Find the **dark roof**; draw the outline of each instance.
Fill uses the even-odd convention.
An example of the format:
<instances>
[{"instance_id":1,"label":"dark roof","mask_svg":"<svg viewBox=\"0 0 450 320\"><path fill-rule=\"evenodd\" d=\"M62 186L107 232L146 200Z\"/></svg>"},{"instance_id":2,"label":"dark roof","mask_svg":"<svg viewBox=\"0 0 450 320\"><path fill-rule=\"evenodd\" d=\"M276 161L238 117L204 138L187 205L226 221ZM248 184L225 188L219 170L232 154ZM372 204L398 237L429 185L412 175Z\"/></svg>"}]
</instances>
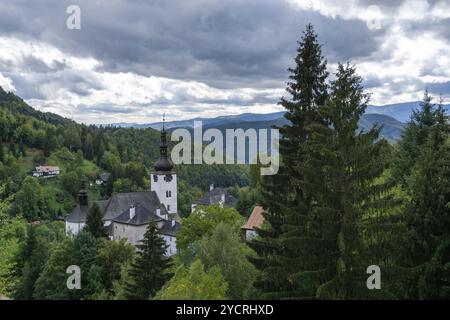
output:
<instances>
[{"instance_id":1,"label":"dark roof","mask_svg":"<svg viewBox=\"0 0 450 320\"><path fill-rule=\"evenodd\" d=\"M135 213L134 217L130 220L130 207L121 214L112 220L112 221L120 223L135 225L141 225L149 223L151 221L159 221L163 219L156 215L156 207L153 211L146 206L139 204L135 208ZM164 206L160 206L161 214L168 214Z\"/></svg>"},{"instance_id":2,"label":"dark roof","mask_svg":"<svg viewBox=\"0 0 450 320\"><path fill-rule=\"evenodd\" d=\"M103 214L103 220L113 220L129 209L130 205L135 205L144 209L150 212L156 212L156 209L161 207L161 213L164 214L168 211L161 204L155 191L147 191L145 192L119 193L113 195L109 200L97 201L98 204ZM66 219L69 222L85 222L87 213L93 202L89 202L87 206L80 206L78 203Z\"/></svg>"},{"instance_id":3,"label":"dark roof","mask_svg":"<svg viewBox=\"0 0 450 320\"><path fill-rule=\"evenodd\" d=\"M176 234L180 228L180 223L173 220L174 221L174 225L172 225L172 221L166 220L164 220L164 223L160 230L160 232L161 234L175 237L176 235Z\"/></svg>"},{"instance_id":4,"label":"dark roof","mask_svg":"<svg viewBox=\"0 0 450 320\"><path fill-rule=\"evenodd\" d=\"M73 222L77 223L84 222L86 221L86 217L89 210L92 206L93 202L91 202L87 204L89 205L87 206L80 206L80 204L76 204L78 205L72 210L72 212L64 219L69 222ZM108 202L108 200L104 200L102 201L97 201L97 205L98 204L101 211L104 212L104 210Z\"/></svg>"},{"instance_id":5,"label":"dark roof","mask_svg":"<svg viewBox=\"0 0 450 320\"><path fill-rule=\"evenodd\" d=\"M219 204L222 198L222 195L225 195L225 205L228 207L235 207L238 200L225 189L223 188L215 188L211 190L205 195L205 196L194 201L194 204L202 205L206 205Z\"/></svg>"},{"instance_id":6,"label":"dark roof","mask_svg":"<svg viewBox=\"0 0 450 320\"><path fill-rule=\"evenodd\" d=\"M98 179L103 180L101 181L107 182L109 179L111 174L106 172L103 173L98 176Z\"/></svg>"}]
</instances>

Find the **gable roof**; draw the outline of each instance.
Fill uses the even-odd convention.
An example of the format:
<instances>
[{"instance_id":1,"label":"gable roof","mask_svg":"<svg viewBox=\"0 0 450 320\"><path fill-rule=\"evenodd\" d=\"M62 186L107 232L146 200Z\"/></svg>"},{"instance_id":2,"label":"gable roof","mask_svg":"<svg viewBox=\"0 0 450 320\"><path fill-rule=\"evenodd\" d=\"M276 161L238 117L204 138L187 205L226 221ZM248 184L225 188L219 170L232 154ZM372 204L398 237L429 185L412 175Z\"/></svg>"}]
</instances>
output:
<instances>
[{"instance_id":1,"label":"gable roof","mask_svg":"<svg viewBox=\"0 0 450 320\"><path fill-rule=\"evenodd\" d=\"M152 221L160 221L164 219L156 215L156 207L153 211L146 206L139 204L135 205L135 213L134 217L130 220L130 208L127 209L121 214L111 221L125 224L136 225L136 226L146 224ZM160 206L161 214L166 214L167 212L164 206Z\"/></svg>"},{"instance_id":2,"label":"gable roof","mask_svg":"<svg viewBox=\"0 0 450 320\"><path fill-rule=\"evenodd\" d=\"M166 214L167 212L164 206L160 202L158 197L155 191L148 191L144 192L120 193L115 194L108 200L98 201L96 202L99 206L103 214L103 220L112 220L117 218L126 211L128 212L130 205L134 205L149 213L155 213L157 208L161 208L161 214ZM66 219L69 222L85 222L87 213L93 202L89 202L87 206L80 206L78 203ZM145 219L143 214L141 219Z\"/></svg>"},{"instance_id":3,"label":"gable roof","mask_svg":"<svg viewBox=\"0 0 450 320\"><path fill-rule=\"evenodd\" d=\"M176 235L176 234L180 228L180 223L176 221L172 220L173 221L165 220L164 221L163 225L159 231L161 234L170 236L175 237Z\"/></svg>"},{"instance_id":4,"label":"gable roof","mask_svg":"<svg viewBox=\"0 0 450 320\"><path fill-rule=\"evenodd\" d=\"M263 213L264 209L260 206L255 206L250 216L247 221L241 228L241 229L248 230L253 230L256 228L260 228L262 225L264 220Z\"/></svg>"},{"instance_id":5,"label":"gable roof","mask_svg":"<svg viewBox=\"0 0 450 320\"><path fill-rule=\"evenodd\" d=\"M215 188L211 190L205 195L205 196L194 201L194 204L202 205L206 205L219 204L222 199L222 195L226 196L225 197L225 205L229 207L235 207L237 202L237 200L233 195L229 194L228 190L227 190L223 188Z\"/></svg>"},{"instance_id":6,"label":"gable roof","mask_svg":"<svg viewBox=\"0 0 450 320\"><path fill-rule=\"evenodd\" d=\"M93 202L89 202L87 206L80 206L79 202L77 205L72 211L65 219L68 222L79 223L86 222L86 217L89 210L92 206ZM96 202L98 205L102 213L104 213L104 210L108 202L108 200L101 200L103 201L98 201Z\"/></svg>"}]
</instances>

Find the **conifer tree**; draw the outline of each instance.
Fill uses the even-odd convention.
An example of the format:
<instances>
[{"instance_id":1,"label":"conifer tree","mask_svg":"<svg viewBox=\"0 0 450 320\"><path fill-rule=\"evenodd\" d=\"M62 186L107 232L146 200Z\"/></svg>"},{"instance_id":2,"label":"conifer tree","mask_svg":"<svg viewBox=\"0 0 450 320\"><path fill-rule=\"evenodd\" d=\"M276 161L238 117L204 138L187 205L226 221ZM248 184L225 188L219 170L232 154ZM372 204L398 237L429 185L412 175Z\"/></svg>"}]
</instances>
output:
<instances>
[{"instance_id":1,"label":"conifer tree","mask_svg":"<svg viewBox=\"0 0 450 320\"><path fill-rule=\"evenodd\" d=\"M290 283L285 272L285 265L281 264L279 256L285 254L278 241L279 236L283 232L282 227L285 215L290 210L298 210L298 203L308 203L302 200L308 196L292 181L301 177L301 172L294 167L294 163L304 160L303 144L307 139L306 127L315 121L319 121L318 110L325 101L327 94L326 79L328 75L326 68L326 62L323 57L313 27L309 24L303 34L302 39L298 43L297 55L295 59L295 67L289 69L290 74L286 90L290 96L290 99L282 98L280 104L287 110L285 117L290 121L291 125L280 128L280 169L276 175L263 177L261 185L262 203L265 210L264 216L270 227L266 229L257 231L260 237L254 240L250 245L258 254L258 258L252 258L252 262L262 271L260 279L256 282L256 286L263 292L263 297L277 297L279 292L289 290Z\"/></svg>"},{"instance_id":2,"label":"conifer tree","mask_svg":"<svg viewBox=\"0 0 450 320\"><path fill-rule=\"evenodd\" d=\"M100 209L97 203L94 202L88 213L86 217L86 223L85 230L91 233L95 238L106 237L107 237L107 233L102 219L102 214Z\"/></svg>"},{"instance_id":3,"label":"conifer tree","mask_svg":"<svg viewBox=\"0 0 450 320\"><path fill-rule=\"evenodd\" d=\"M412 166L411 173L407 180L406 192L409 200L406 206L404 218L406 227L402 244L400 245L399 264L403 269L404 275L399 286L404 298L415 299L446 299L450 298L450 164L450 127L441 106L438 106L438 112L434 113L433 118L428 123L434 122L435 124L426 128L427 132L427 137L418 150L419 155L414 166ZM417 118L423 119L427 117L431 118L429 109L424 109L416 114Z\"/></svg>"},{"instance_id":4,"label":"conifer tree","mask_svg":"<svg viewBox=\"0 0 450 320\"><path fill-rule=\"evenodd\" d=\"M0 137L0 162L3 162L4 160L4 152L2 139Z\"/></svg>"},{"instance_id":5,"label":"conifer tree","mask_svg":"<svg viewBox=\"0 0 450 320\"><path fill-rule=\"evenodd\" d=\"M420 155L421 148L427 140L430 129L435 125L439 123L442 124L444 110L441 104L435 104L431 95L426 90L422 101L419 106L419 109L413 111L410 122L406 126L401 139L398 144L398 151L395 158L393 169L392 178L402 186L405 187L407 178L411 174L411 169Z\"/></svg>"},{"instance_id":6,"label":"conifer tree","mask_svg":"<svg viewBox=\"0 0 450 320\"><path fill-rule=\"evenodd\" d=\"M137 245L137 256L135 260L132 264L129 273L131 279L132 280L125 284L125 290L124 294L127 300L143 300L152 298L168 279L166 271L170 260L164 255L167 247L156 226L152 221L148 227L141 244Z\"/></svg>"},{"instance_id":7,"label":"conifer tree","mask_svg":"<svg viewBox=\"0 0 450 320\"><path fill-rule=\"evenodd\" d=\"M284 225L285 232L279 237L286 254L278 260L287 267L285 271L291 284L290 292L285 292L285 297L296 297L337 299L362 298L378 295L391 296L390 292L380 292L368 290L366 286L366 268L370 265L380 263L373 260L378 248L369 246L373 236L366 229L373 231L372 225L377 224L376 214L390 208L390 203L388 195L389 186L377 181L387 166L383 153L386 141L378 140L380 127L376 126L367 132L358 132L358 122L365 111L369 97L363 90L360 79L352 66L339 64L336 79L331 83L330 94L325 106L319 110L324 122L317 122L308 127L309 138L305 144L306 155L305 160L296 164L304 176L296 182L311 196L312 201L299 204L296 210L289 210Z\"/></svg>"}]
</instances>

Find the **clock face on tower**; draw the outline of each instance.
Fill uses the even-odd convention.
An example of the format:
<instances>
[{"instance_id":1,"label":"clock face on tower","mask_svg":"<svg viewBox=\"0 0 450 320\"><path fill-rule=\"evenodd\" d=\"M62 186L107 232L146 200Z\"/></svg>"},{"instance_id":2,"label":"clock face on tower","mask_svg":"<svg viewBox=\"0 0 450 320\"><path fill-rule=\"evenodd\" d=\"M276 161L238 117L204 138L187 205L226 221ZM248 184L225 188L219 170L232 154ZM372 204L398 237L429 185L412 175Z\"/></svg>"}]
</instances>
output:
<instances>
[{"instance_id":1,"label":"clock face on tower","mask_svg":"<svg viewBox=\"0 0 450 320\"><path fill-rule=\"evenodd\" d=\"M165 181L168 182L172 181L173 178L171 174L166 174L164 178Z\"/></svg>"},{"instance_id":2,"label":"clock face on tower","mask_svg":"<svg viewBox=\"0 0 450 320\"><path fill-rule=\"evenodd\" d=\"M158 176L157 175L153 175L153 181L156 182L158 181Z\"/></svg>"}]
</instances>

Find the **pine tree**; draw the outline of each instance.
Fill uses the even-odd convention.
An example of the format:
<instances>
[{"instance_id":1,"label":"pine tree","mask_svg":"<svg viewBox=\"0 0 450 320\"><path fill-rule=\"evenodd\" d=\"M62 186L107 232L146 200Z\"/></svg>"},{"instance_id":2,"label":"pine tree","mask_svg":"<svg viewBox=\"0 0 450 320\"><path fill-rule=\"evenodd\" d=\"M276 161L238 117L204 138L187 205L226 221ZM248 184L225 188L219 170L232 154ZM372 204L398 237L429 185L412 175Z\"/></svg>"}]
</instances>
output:
<instances>
[{"instance_id":1,"label":"pine tree","mask_svg":"<svg viewBox=\"0 0 450 320\"><path fill-rule=\"evenodd\" d=\"M279 257L285 254L277 239L283 231L283 225L286 213L291 210L298 210L298 203L308 203L304 200L307 196L294 182L294 178L300 179L301 173L293 165L304 158L303 145L307 138L306 128L312 123L320 120L318 116L318 109L324 104L327 94L326 79L328 75L326 64L321 52L321 47L318 43L316 35L310 23L304 32L298 47L294 68L289 69L291 74L286 90L291 97L290 100L282 97L280 104L287 110L285 117L290 121L291 125L280 128L280 152L281 156L280 163L280 168L277 175L264 177L261 184L262 204L265 210L264 216L271 228L257 231L260 237L251 242L250 246L258 253L258 258L251 258L256 267L262 271L260 279L256 282L256 286L263 292L263 297L278 297L283 296L285 291L291 291L291 284Z\"/></svg>"},{"instance_id":2,"label":"pine tree","mask_svg":"<svg viewBox=\"0 0 450 320\"><path fill-rule=\"evenodd\" d=\"M91 233L94 237L98 238L103 237L107 237L107 232L104 226L104 224L102 218L102 214L100 209L97 203L94 202L87 215L86 220L85 230Z\"/></svg>"},{"instance_id":3,"label":"pine tree","mask_svg":"<svg viewBox=\"0 0 450 320\"><path fill-rule=\"evenodd\" d=\"M0 162L4 162L4 152L2 139L0 137Z\"/></svg>"},{"instance_id":4,"label":"pine tree","mask_svg":"<svg viewBox=\"0 0 450 320\"><path fill-rule=\"evenodd\" d=\"M380 128L376 126L367 132L358 132L358 122L366 109L369 97L363 90L360 77L356 75L354 67L339 64L335 80L331 83L330 96L320 113L324 121L315 123L307 128L310 137L305 144L306 155L305 160L295 164L304 175L297 182L312 200L305 199L293 210L288 211L284 226L285 232L279 237L285 254L277 259L286 266L285 272L291 284L291 291L284 293L286 297L320 298L333 299L364 298L379 295L390 296L390 292L373 290L368 290L366 286L366 268L373 264L379 264L379 260L374 261L379 247L372 245L374 225L382 225L376 218L390 208L389 185L377 182L388 165L384 160L385 140L378 140Z\"/></svg>"},{"instance_id":5,"label":"pine tree","mask_svg":"<svg viewBox=\"0 0 450 320\"><path fill-rule=\"evenodd\" d=\"M424 145L427 140L430 131L433 126L437 124L442 124L444 111L442 105L433 103L433 99L426 90L419 109L413 111L410 122L407 125L402 135L402 138L398 144L398 150L395 159L392 176L393 180L397 181L401 186L405 186L407 182L407 178L410 174L411 170L420 154L421 147Z\"/></svg>"},{"instance_id":6,"label":"pine tree","mask_svg":"<svg viewBox=\"0 0 450 320\"><path fill-rule=\"evenodd\" d=\"M157 292L164 284L168 280L168 276L166 272L169 263L169 259L164 255L167 247L156 226L152 221L148 227L141 244L137 245L137 256L130 269L129 274L132 280L125 284L125 295L126 299L135 300L144 300L154 297Z\"/></svg>"},{"instance_id":7,"label":"pine tree","mask_svg":"<svg viewBox=\"0 0 450 320\"><path fill-rule=\"evenodd\" d=\"M418 150L419 155L411 169L411 173L407 180L406 192L409 200L406 206L404 218L407 230L404 234L404 240L400 247L399 264L403 269L405 275L400 281L400 292L404 294L404 298L415 299L450 299L450 192L450 125L446 122L447 118L443 112L439 111L438 115L434 114L433 119L427 123L435 122L435 124L427 127L426 139ZM425 109L416 114L418 118L431 118L429 110ZM440 105L437 110L441 110Z\"/></svg>"}]
</instances>

